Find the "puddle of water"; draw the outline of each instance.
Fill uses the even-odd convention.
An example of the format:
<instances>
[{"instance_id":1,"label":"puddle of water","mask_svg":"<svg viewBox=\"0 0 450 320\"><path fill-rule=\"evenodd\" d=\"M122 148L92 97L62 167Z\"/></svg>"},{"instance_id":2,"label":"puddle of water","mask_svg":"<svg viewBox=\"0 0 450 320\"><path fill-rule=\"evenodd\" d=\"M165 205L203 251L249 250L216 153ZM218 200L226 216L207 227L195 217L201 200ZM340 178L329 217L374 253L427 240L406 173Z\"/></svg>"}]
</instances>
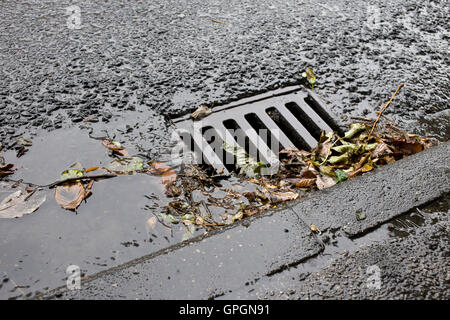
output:
<instances>
[{"instance_id":1,"label":"puddle of water","mask_svg":"<svg viewBox=\"0 0 450 320\"><path fill-rule=\"evenodd\" d=\"M20 297L27 293L32 296L38 291L42 291L64 285L66 281L66 268L70 265L76 265L80 267L83 274L89 275L170 246L180 241L184 231L181 226L174 226L172 231L158 223L153 226L147 221L167 203L160 177L143 174L134 174L95 182L92 189L93 193L78 209L78 214L62 209L54 199L54 189L44 189L47 199L37 211L16 219L0 219L0 278L7 279L0 287L0 299ZM104 166L113 160L99 140L90 139L87 132L74 129L60 130L41 135L33 139L33 144L28 152L20 158L16 158L15 153L10 150L3 155L8 163L13 163L20 169L9 178L16 180L20 179L37 184L47 184L59 179L60 173L75 162L79 162L86 168L93 166ZM1 192L0 201L10 193ZM131 148L127 148L131 155L136 152Z\"/></svg>"}]
</instances>

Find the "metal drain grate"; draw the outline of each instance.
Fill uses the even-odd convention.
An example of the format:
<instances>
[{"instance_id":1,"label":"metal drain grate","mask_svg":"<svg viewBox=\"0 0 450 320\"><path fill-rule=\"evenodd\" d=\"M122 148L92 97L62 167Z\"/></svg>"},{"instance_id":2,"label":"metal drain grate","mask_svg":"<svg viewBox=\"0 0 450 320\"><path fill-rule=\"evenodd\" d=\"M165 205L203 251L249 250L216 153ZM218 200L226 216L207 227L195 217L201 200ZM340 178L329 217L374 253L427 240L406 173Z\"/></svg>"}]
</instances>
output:
<instances>
[{"instance_id":1,"label":"metal drain grate","mask_svg":"<svg viewBox=\"0 0 450 320\"><path fill-rule=\"evenodd\" d=\"M177 132L184 148L183 152L189 151L193 152L195 164L207 163L211 165L218 171L227 173L235 168L236 158L222 149L223 142L244 148L250 156L268 165L268 169L262 174L272 174L278 169L278 152L283 148L295 148L310 150L317 145L322 129L326 132L340 129L333 118L326 110L325 106L313 92L302 87L295 86L244 99L221 107L214 108L213 113L199 121L194 121L188 116L173 120L177 127Z\"/></svg>"}]
</instances>

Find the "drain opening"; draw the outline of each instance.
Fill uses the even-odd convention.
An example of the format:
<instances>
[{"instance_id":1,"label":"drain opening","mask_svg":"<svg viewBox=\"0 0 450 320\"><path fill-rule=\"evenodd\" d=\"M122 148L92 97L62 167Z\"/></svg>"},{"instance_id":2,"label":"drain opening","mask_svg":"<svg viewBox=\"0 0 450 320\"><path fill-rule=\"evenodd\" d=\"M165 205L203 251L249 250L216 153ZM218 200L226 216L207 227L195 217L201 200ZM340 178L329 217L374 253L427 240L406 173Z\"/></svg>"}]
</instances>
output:
<instances>
[{"instance_id":1,"label":"drain opening","mask_svg":"<svg viewBox=\"0 0 450 320\"><path fill-rule=\"evenodd\" d=\"M271 107L265 110L271 119L275 122L278 127L291 141L297 148L310 151L311 149L309 145L306 142L297 132L281 113L275 107Z\"/></svg>"},{"instance_id":2,"label":"drain opening","mask_svg":"<svg viewBox=\"0 0 450 320\"><path fill-rule=\"evenodd\" d=\"M320 116L331 129L340 133L342 133L340 128L335 124L335 122L328 112L309 94L304 98L304 100L313 110L315 112Z\"/></svg>"},{"instance_id":3,"label":"drain opening","mask_svg":"<svg viewBox=\"0 0 450 320\"><path fill-rule=\"evenodd\" d=\"M236 160L235 156L225 151L222 147L224 143L223 139L221 137L215 129L211 126L204 126L201 131L203 137L212 149L212 151L216 154L218 158L225 167L230 172L235 170ZM212 162L208 164L214 165ZM207 158L209 157L204 157Z\"/></svg>"},{"instance_id":4,"label":"drain opening","mask_svg":"<svg viewBox=\"0 0 450 320\"><path fill-rule=\"evenodd\" d=\"M276 138L273 133L261 120L255 113L249 113L251 114L246 114L244 117L253 129L257 132L259 136L266 145L273 151L278 151L284 149L284 147ZM262 134L260 133L264 132L267 134ZM276 147L274 149L273 146L275 146ZM278 145L278 149L276 149L277 147Z\"/></svg>"},{"instance_id":5,"label":"drain opening","mask_svg":"<svg viewBox=\"0 0 450 320\"><path fill-rule=\"evenodd\" d=\"M296 118L311 134L317 141L319 141L321 134L321 130L319 127L309 116L297 103L293 102L286 103L286 107Z\"/></svg>"},{"instance_id":6,"label":"drain opening","mask_svg":"<svg viewBox=\"0 0 450 320\"><path fill-rule=\"evenodd\" d=\"M262 161L262 160L256 146L252 143L250 141L248 137L236 121L232 119L227 120L223 121L225 127L230 133L233 137L236 142L240 147L244 148L247 153L251 157L258 161Z\"/></svg>"}]
</instances>

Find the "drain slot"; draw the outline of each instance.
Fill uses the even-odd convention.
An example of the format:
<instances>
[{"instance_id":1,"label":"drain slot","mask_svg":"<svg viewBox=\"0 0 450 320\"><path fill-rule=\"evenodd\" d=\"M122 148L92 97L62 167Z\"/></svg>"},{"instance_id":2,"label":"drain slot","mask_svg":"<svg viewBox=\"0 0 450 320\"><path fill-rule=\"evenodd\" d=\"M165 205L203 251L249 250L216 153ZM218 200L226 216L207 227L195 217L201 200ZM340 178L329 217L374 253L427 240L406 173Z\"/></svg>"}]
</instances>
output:
<instances>
[{"instance_id":1,"label":"drain slot","mask_svg":"<svg viewBox=\"0 0 450 320\"><path fill-rule=\"evenodd\" d=\"M286 107L296 118L311 134L317 141L320 139L321 134L321 130L319 126L309 117L307 113L302 110L295 102L290 102L286 104Z\"/></svg>"},{"instance_id":2,"label":"drain slot","mask_svg":"<svg viewBox=\"0 0 450 320\"><path fill-rule=\"evenodd\" d=\"M288 120L283 116L287 114L282 115L277 108L273 107L266 109L266 112L272 119L277 125L279 129L281 129L288 138L294 145L298 149L310 150L311 147L302 136L299 135L296 130L291 124L292 118ZM315 141L311 136L310 139L312 146ZM303 130L306 131L306 129Z\"/></svg>"},{"instance_id":3,"label":"drain slot","mask_svg":"<svg viewBox=\"0 0 450 320\"><path fill-rule=\"evenodd\" d=\"M277 150L281 150L284 148L274 136L272 133L264 124L255 113L249 113L251 114L246 114L244 117L245 119L250 125L258 134L265 144L270 147L273 144Z\"/></svg>"},{"instance_id":4,"label":"drain slot","mask_svg":"<svg viewBox=\"0 0 450 320\"><path fill-rule=\"evenodd\" d=\"M317 98L315 98L311 92L302 100L306 103L303 103L303 108L308 107L312 109L308 113L312 115L317 115L319 116L312 120L319 124L322 123L322 126L329 129L324 131L328 132L332 130L340 132L341 130L336 124L333 118L326 110L324 106L319 103Z\"/></svg>"},{"instance_id":5,"label":"drain slot","mask_svg":"<svg viewBox=\"0 0 450 320\"><path fill-rule=\"evenodd\" d=\"M190 149L201 155L195 158L198 164L206 162L211 165L219 172L227 173L234 170L236 161L235 156L222 150L223 142L244 148L250 156L264 163L273 170L278 169L278 152L284 148L296 148L310 150L316 146L322 130L326 132L339 129L332 116L328 114L325 107L313 93L300 87L291 87L249 98L227 105L215 108L212 114L198 121L194 121L187 116L174 120L179 132L184 132L183 140L194 142Z\"/></svg>"}]
</instances>

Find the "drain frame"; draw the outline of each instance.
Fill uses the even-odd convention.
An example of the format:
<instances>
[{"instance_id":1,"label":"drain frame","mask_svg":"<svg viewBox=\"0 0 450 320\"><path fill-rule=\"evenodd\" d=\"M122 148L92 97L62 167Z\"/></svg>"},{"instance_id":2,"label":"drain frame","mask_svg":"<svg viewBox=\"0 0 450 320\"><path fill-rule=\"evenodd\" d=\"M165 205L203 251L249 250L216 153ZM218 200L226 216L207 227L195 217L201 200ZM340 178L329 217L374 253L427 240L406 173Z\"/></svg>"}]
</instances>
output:
<instances>
[{"instance_id":1,"label":"drain frame","mask_svg":"<svg viewBox=\"0 0 450 320\"><path fill-rule=\"evenodd\" d=\"M279 164L278 155L280 144L284 148L297 148L311 150L317 145L317 129L342 133L341 124L337 117L331 112L320 97L311 90L299 85L284 88L245 98L214 108L212 113L200 120L195 121L187 115L173 120L178 134L179 143L184 146L183 152L192 152L195 163L199 164L206 163L212 166L219 172L228 174L227 164L224 160L225 155L219 152L208 143L204 137L204 128L213 128L217 137L231 145L245 147L247 143L237 140L234 132L225 126L225 122L231 120L235 121L250 143L254 145L262 162L268 165L260 174L275 174ZM264 141L245 116L254 115L269 129L268 133L271 137L271 147L266 144L269 140ZM268 109L275 109L281 117L277 123L269 113ZM189 134L191 138L187 144L181 136ZM289 108L295 108L295 104L300 112L292 112ZM295 142L292 135L296 135L299 139ZM291 137L286 132L290 127ZM307 116L299 119L299 115ZM249 155L256 158L254 153ZM284 127L279 123L284 123ZM193 140L194 145L190 145Z\"/></svg>"}]
</instances>

